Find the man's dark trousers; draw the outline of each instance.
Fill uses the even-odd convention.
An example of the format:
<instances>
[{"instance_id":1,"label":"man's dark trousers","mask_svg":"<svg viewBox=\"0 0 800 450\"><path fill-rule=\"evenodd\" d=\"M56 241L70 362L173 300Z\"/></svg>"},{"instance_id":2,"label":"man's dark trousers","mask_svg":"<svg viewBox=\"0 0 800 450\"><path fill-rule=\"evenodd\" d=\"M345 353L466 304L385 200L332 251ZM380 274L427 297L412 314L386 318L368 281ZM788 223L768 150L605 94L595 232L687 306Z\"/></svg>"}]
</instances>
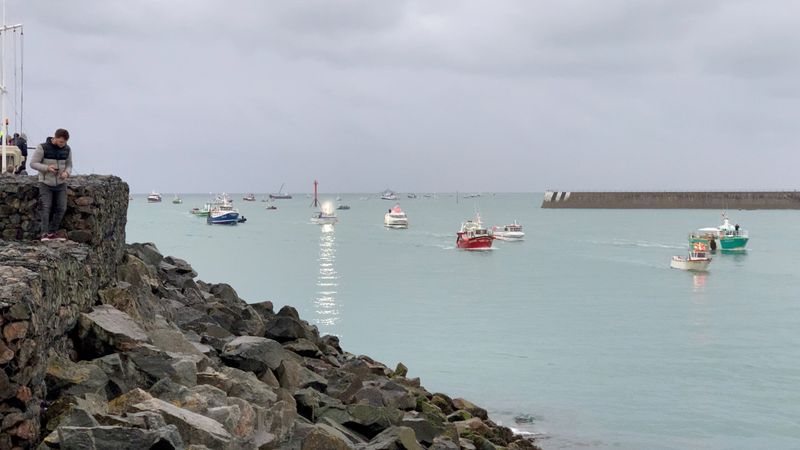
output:
<instances>
[{"instance_id":1,"label":"man's dark trousers","mask_svg":"<svg viewBox=\"0 0 800 450\"><path fill-rule=\"evenodd\" d=\"M41 204L41 233L55 233L60 227L61 223L66 211L67 201L66 182L55 186L49 186L43 183L39 183L40 198Z\"/></svg>"}]
</instances>

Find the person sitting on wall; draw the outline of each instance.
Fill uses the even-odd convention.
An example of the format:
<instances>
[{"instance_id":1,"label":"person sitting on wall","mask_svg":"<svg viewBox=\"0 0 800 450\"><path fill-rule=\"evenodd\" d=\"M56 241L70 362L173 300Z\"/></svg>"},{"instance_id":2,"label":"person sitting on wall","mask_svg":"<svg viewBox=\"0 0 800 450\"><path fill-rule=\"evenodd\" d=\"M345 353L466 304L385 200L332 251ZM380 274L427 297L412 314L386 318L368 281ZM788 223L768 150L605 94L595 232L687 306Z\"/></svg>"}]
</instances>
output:
<instances>
[{"instance_id":1,"label":"person sitting on wall","mask_svg":"<svg viewBox=\"0 0 800 450\"><path fill-rule=\"evenodd\" d=\"M57 129L53 137L48 137L45 142L39 145L32 156L30 167L40 172L38 177L41 207L41 241L60 240L66 240L66 236L62 233L57 233L59 229L66 210L67 201L66 182L72 171L72 160L71 149L67 143L69 139L69 132L64 129Z\"/></svg>"},{"instance_id":2,"label":"person sitting on wall","mask_svg":"<svg viewBox=\"0 0 800 450\"><path fill-rule=\"evenodd\" d=\"M27 161L28 154L27 143L27 137L25 133L17 135L16 133L14 141L16 145L19 149L21 153L22 157L22 161L17 169L16 174L27 175L26 165Z\"/></svg>"}]
</instances>

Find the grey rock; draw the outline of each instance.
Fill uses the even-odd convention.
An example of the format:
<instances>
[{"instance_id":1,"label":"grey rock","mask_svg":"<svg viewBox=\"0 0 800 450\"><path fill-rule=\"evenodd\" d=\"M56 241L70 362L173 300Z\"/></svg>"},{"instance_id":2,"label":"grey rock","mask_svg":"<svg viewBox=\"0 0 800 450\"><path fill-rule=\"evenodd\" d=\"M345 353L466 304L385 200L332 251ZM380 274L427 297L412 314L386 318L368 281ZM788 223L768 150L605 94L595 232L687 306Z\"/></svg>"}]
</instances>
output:
<instances>
[{"instance_id":1,"label":"grey rock","mask_svg":"<svg viewBox=\"0 0 800 450\"><path fill-rule=\"evenodd\" d=\"M92 353L101 356L118 351L127 351L149 341L147 334L129 315L109 305L98 305L92 312L80 314L79 323L79 336L81 344Z\"/></svg>"},{"instance_id":2,"label":"grey rock","mask_svg":"<svg viewBox=\"0 0 800 450\"><path fill-rule=\"evenodd\" d=\"M303 441L301 450L354 450L354 446L345 435L338 430L328 425L322 424L317 424L308 434Z\"/></svg>"},{"instance_id":3,"label":"grey rock","mask_svg":"<svg viewBox=\"0 0 800 450\"><path fill-rule=\"evenodd\" d=\"M56 356L50 359L47 367L45 381L48 387L49 395L53 397L66 394L77 396L89 393L105 395L105 391L109 380L107 375L98 367L90 363L75 363L64 357Z\"/></svg>"},{"instance_id":4,"label":"grey rock","mask_svg":"<svg viewBox=\"0 0 800 450\"><path fill-rule=\"evenodd\" d=\"M288 350L293 352L299 355L313 358L317 358L323 355L316 344L309 340L304 338L301 338L296 340L284 343L283 347Z\"/></svg>"},{"instance_id":5,"label":"grey rock","mask_svg":"<svg viewBox=\"0 0 800 450\"><path fill-rule=\"evenodd\" d=\"M252 373L229 367L223 367L220 371L206 370L208 371L198 373L198 385L205 384L213 386L225 392L230 396L238 397L257 405L266 406L271 405L277 401L277 395L271 387L262 382Z\"/></svg>"},{"instance_id":6,"label":"grey rock","mask_svg":"<svg viewBox=\"0 0 800 450\"><path fill-rule=\"evenodd\" d=\"M422 414L415 412L409 412L404 415L400 425L408 427L414 430L417 440L426 445L431 445L436 437L444 434L450 424L446 425L435 417L428 417Z\"/></svg>"},{"instance_id":7,"label":"grey rock","mask_svg":"<svg viewBox=\"0 0 800 450\"><path fill-rule=\"evenodd\" d=\"M155 430L147 430L118 426L97 426L93 427L59 427L58 432L61 450L105 450L109 449L122 450L136 450L156 448L161 449L183 449L183 441L175 426L169 426Z\"/></svg>"},{"instance_id":8,"label":"grey rock","mask_svg":"<svg viewBox=\"0 0 800 450\"><path fill-rule=\"evenodd\" d=\"M199 444L208 446L212 448L229 448L234 438L219 422L207 417L173 405L162 400L154 398L132 406L139 411L149 411L161 414L167 423L175 426L180 434L188 444Z\"/></svg>"},{"instance_id":9,"label":"grey rock","mask_svg":"<svg viewBox=\"0 0 800 450\"><path fill-rule=\"evenodd\" d=\"M127 252L135 256L150 266L157 268L163 257L154 243L135 243L127 246Z\"/></svg>"},{"instance_id":10,"label":"grey rock","mask_svg":"<svg viewBox=\"0 0 800 450\"><path fill-rule=\"evenodd\" d=\"M276 372L277 378L283 388L293 392L297 390L310 387L324 393L327 386L327 382L323 377L304 367L294 360L287 359L282 361Z\"/></svg>"},{"instance_id":11,"label":"grey rock","mask_svg":"<svg viewBox=\"0 0 800 450\"><path fill-rule=\"evenodd\" d=\"M417 441L413 429L406 427L391 427L374 437L364 449L367 450L423 450L424 448Z\"/></svg>"},{"instance_id":12,"label":"grey rock","mask_svg":"<svg viewBox=\"0 0 800 450\"><path fill-rule=\"evenodd\" d=\"M263 374L266 369L277 370L283 360L290 359L299 359L296 355L286 350L277 342L271 339L261 337L249 336L240 336L227 343L224 347L220 357L228 364L245 371L251 371L259 375Z\"/></svg>"},{"instance_id":13,"label":"grey rock","mask_svg":"<svg viewBox=\"0 0 800 450\"><path fill-rule=\"evenodd\" d=\"M449 438L438 437L434 439L432 444L429 448L429 450L461 450L460 445Z\"/></svg>"}]
</instances>

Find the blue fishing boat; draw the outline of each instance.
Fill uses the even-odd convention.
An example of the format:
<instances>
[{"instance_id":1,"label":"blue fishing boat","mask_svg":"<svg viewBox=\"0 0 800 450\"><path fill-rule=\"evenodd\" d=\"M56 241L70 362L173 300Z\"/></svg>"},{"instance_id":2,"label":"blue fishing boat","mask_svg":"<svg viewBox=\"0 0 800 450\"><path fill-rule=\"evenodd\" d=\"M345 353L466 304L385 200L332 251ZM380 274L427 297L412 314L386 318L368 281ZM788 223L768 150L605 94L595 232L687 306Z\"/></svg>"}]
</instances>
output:
<instances>
[{"instance_id":1,"label":"blue fishing boat","mask_svg":"<svg viewBox=\"0 0 800 450\"><path fill-rule=\"evenodd\" d=\"M239 213L237 209L233 207L232 203L227 199L223 197L220 201L214 203L207 217L207 223L211 224L234 225L238 223L239 219Z\"/></svg>"}]
</instances>

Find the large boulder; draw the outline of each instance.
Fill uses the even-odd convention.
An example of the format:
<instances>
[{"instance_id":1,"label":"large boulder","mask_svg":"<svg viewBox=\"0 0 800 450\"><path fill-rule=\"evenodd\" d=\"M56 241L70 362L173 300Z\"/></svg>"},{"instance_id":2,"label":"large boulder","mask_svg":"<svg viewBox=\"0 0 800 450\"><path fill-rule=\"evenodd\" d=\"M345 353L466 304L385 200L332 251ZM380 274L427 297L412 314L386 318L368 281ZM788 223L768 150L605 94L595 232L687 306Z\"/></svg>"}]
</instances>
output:
<instances>
[{"instance_id":1,"label":"large boulder","mask_svg":"<svg viewBox=\"0 0 800 450\"><path fill-rule=\"evenodd\" d=\"M321 392L325 392L327 385L327 381L321 376L310 370L293 360L286 359L281 362L275 373L279 382L281 387L291 392L295 392L299 389L308 388L312 388Z\"/></svg>"},{"instance_id":2,"label":"large boulder","mask_svg":"<svg viewBox=\"0 0 800 450\"><path fill-rule=\"evenodd\" d=\"M109 380L107 375L97 366L87 362L76 363L64 357L54 356L49 361L46 371L45 381L48 388L48 396L52 398L63 395L81 396L88 393L101 395L105 398L107 385Z\"/></svg>"},{"instance_id":3,"label":"large boulder","mask_svg":"<svg viewBox=\"0 0 800 450\"><path fill-rule=\"evenodd\" d=\"M293 394L297 405L297 410L300 415L313 422L317 419L319 410L327 406L333 406L344 407L342 402L314 389L308 388L298 390Z\"/></svg>"},{"instance_id":4,"label":"large boulder","mask_svg":"<svg viewBox=\"0 0 800 450\"><path fill-rule=\"evenodd\" d=\"M124 450L157 449L161 450L184 449L182 438L176 427L170 425L160 429L150 430L120 426L68 427L58 427L59 446L60 450L105 450L109 449Z\"/></svg>"},{"instance_id":5,"label":"large boulder","mask_svg":"<svg viewBox=\"0 0 800 450\"><path fill-rule=\"evenodd\" d=\"M395 425L399 425L403 417L403 413L399 410L360 404L343 407L331 406L319 409L319 417L329 419L359 433L367 438L371 438L388 428Z\"/></svg>"},{"instance_id":6,"label":"large boulder","mask_svg":"<svg viewBox=\"0 0 800 450\"><path fill-rule=\"evenodd\" d=\"M254 404L266 407L272 405L278 400L277 395L272 387L262 382L252 373L229 367L222 367L220 371L216 371L209 369L203 372L197 373L197 381L198 385L206 384L217 388L223 391L229 396L238 397Z\"/></svg>"},{"instance_id":7,"label":"large boulder","mask_svg":"<svg viewBox=\"0 0 800 450\"><path fill-rule=\"evenodd\" d=\"M486 410L462 398L456 398L451 401L453 405L456 410L463 410L469 412L473 416L477 417L483 420L488 420L488 414Z\"/></svg>"},{"instance_id":8,"label":"large boulder","mask_svg":"<svg viewBox=\"0 0 800 450\"><path fill-rule=\"evenodd\" d=\"M157 268L163 257L154 243L136 243L127 245L126 250L129 255L135 256L153 268Z\"/></svg>"},{"instance_id":9,"label":"large boulder","mask_svg":"<svg viewBox=\"0 0 800 450\"><path fill-rule=\"evenodd\" d=\"M322 424L316 424L312 430L308 434L303 441L301 450L352 450L355 448L345 435L336 429L328 425Z\"/></svg>"},{"instance_id":10,"label":"large boulder","mask_svg":"<svg viewBox=\"0 0 800 450\"><path fill-rule=\"evenodd\" d=\"M102 356L119 351L128 351L150 341L146 332L127 314L109 305L98 305L89 313L81 313L79 320L78 335L82 351L93 356Z\"/></svg>"},{"instance_id":11,"label":"large boulder","mask_svg":"<svg viewBox=\"0 0 800 450\"><path fill-rule=\"evenodd\" d=\"M234 437L218 422L210 418L176 406L159 399L154 398L132 406L139 411L148 411L161 414L167 424L174 425L187 444L194 444L205 445L211 448L218 448L223 449L231 447Z\"/></svg>"},{"instance_id":12,"label":"large boulder","mask_svg":"<svg viewBox=\"0 0 800 450\"><path fill-rule=\"evenodd\" d=\"M406 427L391 427L374 437L363 450L425 450L417 441L413 429Z\"/></svg>"},{"instance_id":13,"label":"large boulder","mask_svg":"<svg viewBox=\"0 0 800 450\"><path fill-rule=\"evenodd\" d=\"M448 423L444 422L437 416L429 416L423 413L411 412L407 412L401 421L401 425L413 429L418 441L429 446L433 444L435 438L446 434L452 438L457 438L458 434L454 426Z\"/></svg>"},{"instance_id":14,"label":"large boulder","mask_svg":"<svg viewBox=\"0 0 800 450\"><path fill-rule=\"evenodd\" d=\"M242 370L254 372L255 374L260 376L268 369L276 371L283 361L289 359L299 359L298 356L284 349L281 344L271 339L253 336L240 336L226 343L220 356L225 363Z\"/></svg>"}]
</instances>

